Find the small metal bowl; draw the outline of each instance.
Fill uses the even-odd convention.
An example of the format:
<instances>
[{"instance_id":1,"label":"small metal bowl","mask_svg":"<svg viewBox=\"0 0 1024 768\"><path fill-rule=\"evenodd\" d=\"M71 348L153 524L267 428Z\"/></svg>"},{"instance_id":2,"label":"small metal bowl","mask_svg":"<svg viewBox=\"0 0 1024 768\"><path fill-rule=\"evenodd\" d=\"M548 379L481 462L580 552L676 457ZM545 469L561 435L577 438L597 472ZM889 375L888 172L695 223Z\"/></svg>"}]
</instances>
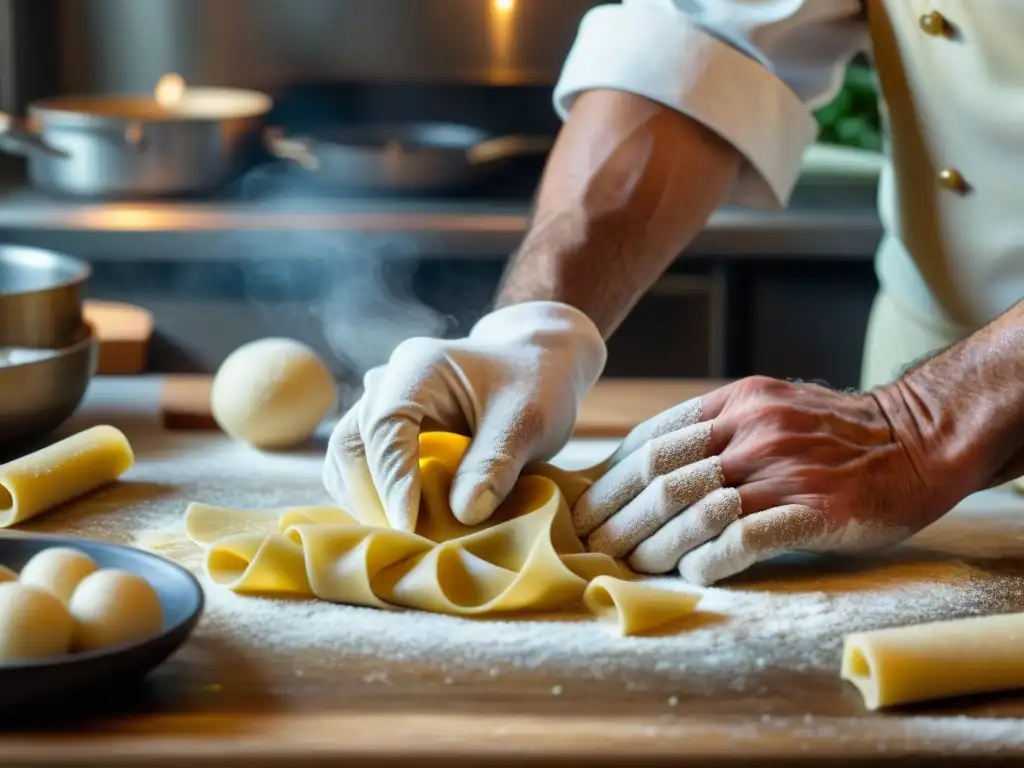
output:
<instances>
[{"instance_id":1,"label":"small metal bowl","mask_svg":"<svg viewBox=\"0 0 1024 768\"><path fill-rule=\"evenodd\" d=\"M52 251L17 245L0 245L0 347L64 348L73 343L79 336L82 319L82 292L92 273L91 266L84 261Z\"/></svg>"},{"instance_id":2,"label":"small metal bowl","mask_svg":"<svg viewBox=\"0 0 1024 768\"><path fill-rule=\"evenodd\" d=\"M79 325L78 340L66 348L51 350L16 348L0 348L0 452L5 452L16 446L22 446L47 435L69 418L79 406L97 366L98 346L95 336L88 325Z\"/></svg>"}]
</instances>

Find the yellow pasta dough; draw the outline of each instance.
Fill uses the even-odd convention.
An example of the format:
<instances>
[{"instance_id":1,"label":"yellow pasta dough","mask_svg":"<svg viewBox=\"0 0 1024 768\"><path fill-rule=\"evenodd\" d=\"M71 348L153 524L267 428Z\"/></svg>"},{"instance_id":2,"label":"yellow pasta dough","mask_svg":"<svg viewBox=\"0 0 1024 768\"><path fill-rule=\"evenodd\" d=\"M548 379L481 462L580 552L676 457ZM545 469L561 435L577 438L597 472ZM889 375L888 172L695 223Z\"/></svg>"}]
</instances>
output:
<instances>
[{"instance_id":1,"label":"yellow pasta dough","mask_svg":"<svg viewBox=\"0 0 1024 768\"><path fill-rule=\"evenodd\" d=\"M944 621L851 634L844 639L841 678L853 684L861 692L866 708L873 710L891 706L958 696L1024 688L1024 612Z\"/></svg>"},{"instance_id":2,"label":"yellow pasta dough","mask_svg":"<svg viewBox=\"0 0 1024 768\"><path fill-rule=\"evenodd\" d=\"M624 635L641 634L674 621L692 612L699 600L699 595L657 588L638 582L632 582L599 575L589 583L584 593L584 604L596 616L618 624L620 633Z\"/></svg>"},{"instance_id":3,"label":"yellow pasta dough","mask_svg":"<svg viewBox=\"0 0 1024 768\"><path fill-rule=\"evenodd\" d=\"M586 552L572 529L569 506L589 484L585 477L543 464L526 469L506 501L484 525L466 526L454 519L447 502L452 477L468 445L468 438L445 433L427 433L420 437L421 507L415 534L389 528L365 466L359 488L347 488L354 500L352 513L328 506L262 511L227 509L192 503L186 511L186 532L193 541L206 548L206 568L212 581L243 594L315 596L328 601L381 608L405 607L440 613L477 616L527 610L551 610L579 604L592 581L610 600L591 593L594 613L613 622L623 634L633 634L671 620L694 608L698 595L648 587L627 581L631 574L609 557Z\"/></svg>"},{"instance_id":4,"label":"yellow pasta dough","mask_svg":"<svg viewBox=\"0 0 1024 768\"><path fill-rule=\"evenodd\" d=\"M61 504L98 488L117 479L132 466L135 457L125 435L112 426L100 425L83 431L35 452L0 466L0 528L5 528L24 521Z\"/></svg>"}]
</instances>

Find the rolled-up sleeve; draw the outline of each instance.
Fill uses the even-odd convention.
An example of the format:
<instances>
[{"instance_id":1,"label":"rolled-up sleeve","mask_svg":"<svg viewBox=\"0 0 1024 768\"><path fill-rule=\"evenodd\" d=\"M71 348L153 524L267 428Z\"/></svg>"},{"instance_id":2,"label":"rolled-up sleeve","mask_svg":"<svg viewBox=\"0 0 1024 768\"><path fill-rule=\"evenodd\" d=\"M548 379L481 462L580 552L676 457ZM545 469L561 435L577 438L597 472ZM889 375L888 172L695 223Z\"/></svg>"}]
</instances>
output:
<instances>
[{"instance_id":1,"label":"rolled-up sleeve","mask_svg":"<svg viewBox=\"0 0 1024 768\"><path fill-rule=\"evenodd\" d=\"M839 90L848 61L867 46L868 38L860 0L625 0L620 4L599 6L586 13L555 89L555 109L566 120L575 98L584 91L599 89L617 90L640 95L693 118L721 136L741 153L744 162L727 202L762 209L785 207L797 180L803 153L816 138L818 127L811 111L829 101Z\"/></svg>"}]
</instances>

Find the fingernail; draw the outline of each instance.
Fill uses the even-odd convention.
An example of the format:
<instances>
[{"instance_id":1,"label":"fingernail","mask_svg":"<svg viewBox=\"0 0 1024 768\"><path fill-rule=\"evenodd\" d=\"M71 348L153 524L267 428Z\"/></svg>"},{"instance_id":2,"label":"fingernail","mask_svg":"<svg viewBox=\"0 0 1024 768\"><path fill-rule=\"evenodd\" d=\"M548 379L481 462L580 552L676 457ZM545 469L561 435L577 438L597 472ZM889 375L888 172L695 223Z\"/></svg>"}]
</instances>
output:
<instances>
[{"instance_id":1,"label":"fingernail","mask_svg":"<svg viewBox=\"0 0 1024 768\"><path fill-rule=\"evenodd\" d=\"M466 506L462 522L467 525L475 525L483 522L491 516L498 504L498 497L491 489L485 487L478 492L470 501Z\"/></svg>"}]
</instances>

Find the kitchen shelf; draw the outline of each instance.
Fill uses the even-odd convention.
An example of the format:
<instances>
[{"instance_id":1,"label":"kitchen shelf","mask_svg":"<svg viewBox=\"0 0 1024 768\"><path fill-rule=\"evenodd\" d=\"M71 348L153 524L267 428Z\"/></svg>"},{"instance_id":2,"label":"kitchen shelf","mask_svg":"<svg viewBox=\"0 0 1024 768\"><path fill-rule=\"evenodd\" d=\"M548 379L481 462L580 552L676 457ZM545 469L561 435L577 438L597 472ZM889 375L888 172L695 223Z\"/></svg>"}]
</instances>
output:
<instances>
[{"instance_id":1,"label":"kitchen shelf","mask_svg":"<svg viewBox=\"0 0 1024 768\"><path fill-rule=\"evenodd\" d=\"M120 247L129 247L134 258L144 251L140 243L168 236L204 241L217 234L246 232L286 236L297 232L348 233L406 241L410 255L441 253L451 256L505 256L518 245L529 222L529 203L467 200L429 201L309 199L193 202L91 203L60 201L26 189L16 189L0 194L0 235L25 242L74 234L78 245L94 244L87 250L101 252L108 258L116 258ZM824 258L863 259L873 252L881 233L872 191L843 200L831 199L826 191L818 190L803 202L796 198L788 211L760 212L736 208L719 209L689 251L709 255L748 256L812 256ZM213 258L209 249L198 247L180 252L182 258ZM109 246L101 246L96 238L109 239ZM122 241L132 234L130 247Z\"/></svg>"}]
</instances>

